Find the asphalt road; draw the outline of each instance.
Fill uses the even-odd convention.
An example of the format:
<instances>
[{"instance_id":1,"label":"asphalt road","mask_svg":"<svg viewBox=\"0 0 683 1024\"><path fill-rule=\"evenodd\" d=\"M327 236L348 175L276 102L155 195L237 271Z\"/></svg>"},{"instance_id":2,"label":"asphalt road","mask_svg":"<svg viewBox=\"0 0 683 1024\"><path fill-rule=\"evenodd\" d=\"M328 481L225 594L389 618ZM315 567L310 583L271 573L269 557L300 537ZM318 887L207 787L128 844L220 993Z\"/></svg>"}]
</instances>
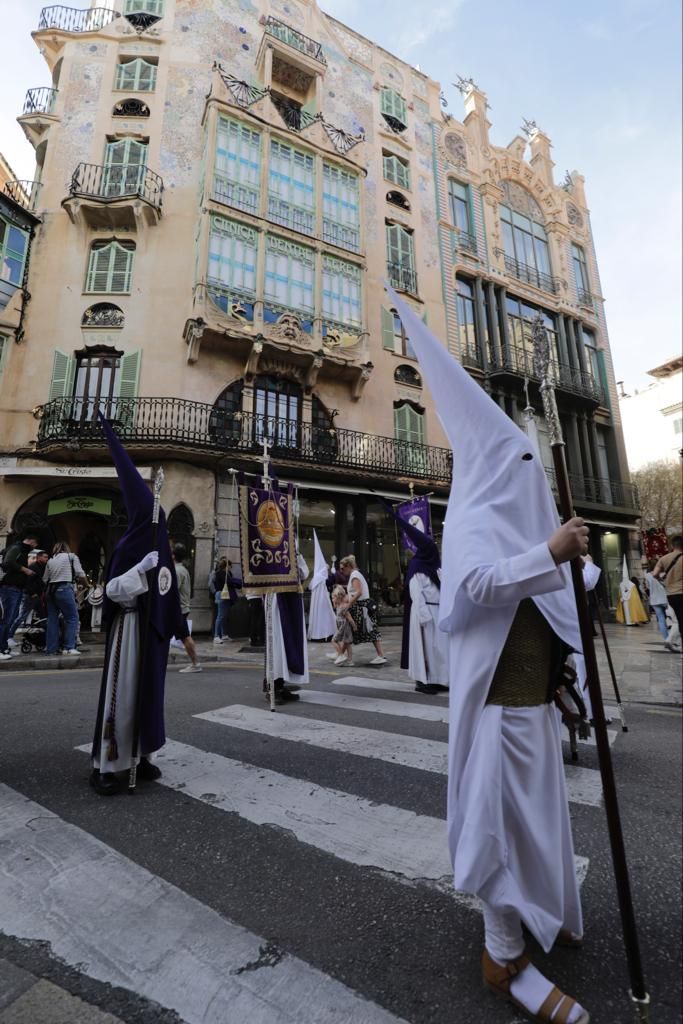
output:
<instances>
[{"instance_id":1,"label":"asphalt road","mask_svg":"<svg viewBox=\"0 0 683 1024\"><path fill-rule=\"evenodd\" d=\"M87 785L89 757L77 749L91 739L99 679L98 671L3 673L0 688L0 864L0 956L134 1024L180 1021L196 1024L283 1024L287 1022L511 1024L520 1018L482 990L479 969L482 930L479 912L448 887L444 829L446 778L439 766L447 728L438 711L447 701L415 694L403 683L383 687L339 685L339 671L312 675L312 700L267 713L258 665L227 663L190 676L169 668L167 684L167 748L163 782L142 784L134 797L98 798ZM681 711L655 705L629 707L629 734L618 732L612 744L644 962L655 1024L678 1024L681 1019ZM633 1024L603 810L594 799L596 751L584 744L571 808L576 851L587 873L582 887L587 939L583 951L531 952L538 966L590 1010L593 1024ZM230 993L220 992L221 978L229 978ZM225 708L223 716L194 717Z\"/></svg>"}]
</instances>

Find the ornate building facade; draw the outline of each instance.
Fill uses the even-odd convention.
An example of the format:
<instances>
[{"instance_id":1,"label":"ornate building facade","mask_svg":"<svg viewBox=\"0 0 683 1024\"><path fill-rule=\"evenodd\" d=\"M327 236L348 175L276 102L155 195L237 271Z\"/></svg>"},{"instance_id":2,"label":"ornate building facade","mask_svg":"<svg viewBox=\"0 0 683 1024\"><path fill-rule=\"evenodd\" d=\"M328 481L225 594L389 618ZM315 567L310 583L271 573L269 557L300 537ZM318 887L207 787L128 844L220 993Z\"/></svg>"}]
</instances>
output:
<instances>
[{"instance_id":1,"label":"ornate building facade","mask_svg":"<svg viewBox=\"0 0 683 1024\"><path fill-rule=\"evenodd\" d=\"M96 574L120 532L123 517L96 422L98 409L109 415L146 473L161 462L167 475L163 497L173 536L184 539L192 553L198 624L202 626L206 579L214 553L227 550L236 562L235 471L257 472L265 438L279 478L298 487L301 548L309 556L314 527L328 557L354 551L384 605L397 604L400 576L397 538L376 495L407 498L410 488L431 492L438 533L451 481L450 453L408 342L384 294L387 278L510 415L517 419L528 402L540 409L529 345L529 319L541 310L553 343L555 373L577 506L593 525L595 557L609 570L617 563L637 511L624 454L601 292L582 177L554 184L549 139L534 125L502 149L490 141L485 96L472 82L462 84L465 112L462 122L443 112L439 84L321 12L315 0L116 0L115 10L45 7L34 37L47 62L51 85L29 90L20 123L36 151L36 182L22 189L27 214L38 219L29 283L32 296L20 335L9 337L0 375L1 511L7 533L30 524L71 542Z\"/></svg>"}]
</instances>

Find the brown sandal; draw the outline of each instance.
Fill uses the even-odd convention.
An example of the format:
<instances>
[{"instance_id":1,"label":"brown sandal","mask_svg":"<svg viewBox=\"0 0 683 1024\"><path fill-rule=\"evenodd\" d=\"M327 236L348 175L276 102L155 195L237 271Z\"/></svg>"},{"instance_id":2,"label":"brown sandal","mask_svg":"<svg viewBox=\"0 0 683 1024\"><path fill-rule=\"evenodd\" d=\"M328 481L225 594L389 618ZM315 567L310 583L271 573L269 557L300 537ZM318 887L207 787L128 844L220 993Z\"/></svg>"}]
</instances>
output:
<instances>
[{"instance_id":1,"label":"brown sandal","mask_svg":"<svg viewBox=\"0 0 683 1024\"><path fill-rule=\"evenodd\" d=\"M511 981L522 972L530 963L529 958L523 955L504 965L496 964L485 949L482 956L482 972L485 986L497 996L507 1000L526 1014L531 1020L546 1024L567 1024L570 1012L577 1004L576 1000L565 995L555 985L535 1016L526 1007L510 994ZM589 1014L584 1010L575 1024L590 1024Z\"/></svg>"}]
</instances>

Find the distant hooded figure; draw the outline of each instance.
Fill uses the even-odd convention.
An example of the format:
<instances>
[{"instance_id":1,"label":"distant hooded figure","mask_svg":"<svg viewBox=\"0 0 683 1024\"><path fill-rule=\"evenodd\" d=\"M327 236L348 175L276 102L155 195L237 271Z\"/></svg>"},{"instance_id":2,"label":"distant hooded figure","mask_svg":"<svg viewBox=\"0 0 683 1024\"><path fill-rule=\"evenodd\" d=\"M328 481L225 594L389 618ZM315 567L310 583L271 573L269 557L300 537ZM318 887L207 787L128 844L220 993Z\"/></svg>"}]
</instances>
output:
<instances>
[{"instance_id":1,"label":"distant hooded figure","mask_svg":"<svg viewBox=\"0 0 683 1024\"><path fill-rule=\"evenodd\" d=\"M619 596L616 613L616 620L620 623L629 626L635 626L649 621L643 606L638 587L629 576L626 556L623 557L622 578L619 588Z\"/></svg>"},{"instance_id":2,"label":"distant hooded figure","mask_svg":"<svg viewBox=\"0 0 683 1024\"><path fill-rule=\"evenodd\" d=\"M314 572L309 587L311 594L309 613L308 638L312 640L322 640L329 639L336 631L336 620L326 583L329 575L329 570L316 533L314 529L313 533L314 549Z\"/></svg>"},{"instance_id":3,"label":"distant hooded figure","mask_svg":"<svg viewBox=\"0 0 683 1024\"><path fill-rule=\"evenodd\" d=\"M439 624L448 633L450 702L448 812L448 834L455 888L481 898L486 936L481 966L485 985L539 1021L588 1024L589 1014L574 1000L561 994L524 956L523 923L546 952L557 942L579 944L583 925L564 775L559 716L551 701L565 657L570 650L581 652L578 619L568 562L587 552L588 530L580 518L561 525L544 469L528 438L471 377L401 299L387 287L416 355L453 451L453 481L444 528Z\"/></svg>"},{"instance_id":4,"label":"distant hooded figure","mask_svg":"<svg viewBox=\"0 0 683 1024\"><path fill-rule=\"evenodd\" d=\"M181 630L183 623L165 516L161 509L154 546L153 495L107 421L102 418L101 423L117 472L128 519L127 529L115 548L106 571L103 620L107 633L105 656L92 750L91 786L101 795L112 795L121 791L124 783L115 775L132 767L135 720L139 710L138 779L154 779L162 775L158 767L149 761L149 755L161 748L165 741L164 716L164 693L168 651L170 638ZM148 621L146 636L141 634Z\"/></svg>"},{"instance_id":5,"label":"distant hooded figure","mask_svg":"<svg viewBox=\"0 0 683 1024\"><path fill-rule=\"evenodd\" d=\"M415 691L432 695L448 689L448 636L438 628L441 584L441 561L436 543L432 538L417 527L404 520L391 509L391 513L398 525L412 542L415 550L408 563L404 583L404 607L401 658L401 668L407 671L415 683Z\"/></svg>"}]
</instances>

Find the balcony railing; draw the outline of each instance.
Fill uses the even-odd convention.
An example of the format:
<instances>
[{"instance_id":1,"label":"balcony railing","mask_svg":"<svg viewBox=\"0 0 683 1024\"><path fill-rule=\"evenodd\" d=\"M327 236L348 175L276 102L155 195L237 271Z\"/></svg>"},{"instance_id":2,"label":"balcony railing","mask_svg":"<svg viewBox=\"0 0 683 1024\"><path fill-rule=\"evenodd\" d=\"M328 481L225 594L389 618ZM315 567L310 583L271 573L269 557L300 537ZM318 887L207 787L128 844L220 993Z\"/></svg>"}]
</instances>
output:
<instances>
[{"instance_id":1,"label":"balcony railing","mask_svg":"<svg viewBox=\"0 0 683 1024\"><path fill-rule=\"evenodd\" d=\"M100 165L80 163L74 172L69 187L69 194L73 197L88 198L103 202L113 201L124 198L139 198L160 211L162 203L163 182L160 176L142 165Z\"/></svg>"},{"instance_id":2,"label":"balcony railing","mask_svg":"<svg viewBox=\"0 0 683 1024\"><path fill-rule=\"evenodd\" d=\"M578 505L586 504L591 505L603 505L627 509L636 515L640 510L639 493L636 485L626 481L585 477L570 473L569 480L573 500ZM557 495L556 479L554 469L546 468L546 473L553 491Z\"/></svg>"},{"instance_id":3,"label":"balcony railing","mask_svg":"<svg viewBox=\"0 0 683 1024\"><path fill-rule=\"evenodd\" d=\"M27 210L32 211L36 208L42 183L28 180L16 180L6 182L3 189L4 193L20 205Z\"/></svg>"},{"instance_id":4,"label":"balcony railing","mask_svg":"<svg viewBox=\"0 0 683 1024\"><path fill-rule=\"evenodd\" d=\"M478 251L476 235L463 231L459 231L457 235L457 240L456 244L458 250L468 252L474 255L477 255Z\"/></svg>"},{"instance_id":5,"label":"balcony railing","mask_svg":"<svg viewBox=\"0 0 683 1024\"><path fill-rule=\"evenodd\" d=\"M267 33L284 42L306 55L325 65L327 64L321 44L275 18L268 16L265 23L265 29Z\"/></svg>"},{"instance_id":6,"label":"balcony railing","mask_svg":"<svg viewBox=\"0 0 683 1024\"><path fill-rule=\"evenodd\" d=\"M603 390L591 373L552 359L550 371L551 381L557 389L590 399L600 404L604 404ZM489 356L489 368L492 373L506 372L533 380L539 380L533 353L527 349L509 345L499 357Z\"/></svg>"},{"instance_id":7,"label":"balcony railing","mask_svg":"<svg viewBox=\"0 0 683 1024\"><path fill-rule=\"evenodd\" d=\"M403 291L415 296L418 294L417 275L413 269L399 264L387 263L387 273L389 278L389 282L396 290Z\"/></svg>"},{"instance_id":8,"label":"balcony railing","mask_svg":"<svg viewBox=\"0 0 683 1024\"><path fill-rule=\"evenodd\" d=\"M60 5L44 7L40 16L38 30L54 29L66 32L81 33L98 31L120 16L118 12L105 7L84 9L76 9Z\"/></svg>"},{"instance_id":9,"label":"balcony railing","mask_svg":"<svg viewBox=\"0 0 683 1024\"><path fill-rule=\"evenodd\" d=\"M265 436L271 440L273 457L279 465L307 463L394 476L404 476L446 483L450 480L452 460L450 449L417 444L341 428L328 428L248 413L229 414L208 404L170 398L113 399L105 403L95 399L55 399L41 407L37 443L38 451L62 445L104 445L97 415L99 409L110 419L127 444L142 444L218 454L230 451L233 455L258 456Z\"/></svg>"},{"instance_id":10,"label":"balcony railing","mask_svg":"<svg viewBox=\"0 0 683 1024\"><path fill-rule=\"evenodd\" d=\"M53 110L58 92L56 89L48 87L38 87L40 88L29 89L26 95L23 108L23 115L38 114L51 114Z\"/></svg>"},{"instance_id":11,"label":"balcony railing","mask_svg":"<svg viewBox=\"0 0 683 1024\"><path fill-rule=\"evenodd\" d=\"M591 292L579 288L578 293L578 299L579 305L590 309L594 309L594 298Z\"/></svg>"},{"instance_id":12,"label":"balcony railing","mask_svg":"<svg viewBox=\"0 0 683 1024\"><path fill-rule=\"evenodd\" d=\"M503 256L506 273L523 282L530 284L539 289L554 294L558 294L560 290L559 280L533 267L521 262L510 256L497 247L494 251L497 256Z\"/></svg>"}]
</instances>

